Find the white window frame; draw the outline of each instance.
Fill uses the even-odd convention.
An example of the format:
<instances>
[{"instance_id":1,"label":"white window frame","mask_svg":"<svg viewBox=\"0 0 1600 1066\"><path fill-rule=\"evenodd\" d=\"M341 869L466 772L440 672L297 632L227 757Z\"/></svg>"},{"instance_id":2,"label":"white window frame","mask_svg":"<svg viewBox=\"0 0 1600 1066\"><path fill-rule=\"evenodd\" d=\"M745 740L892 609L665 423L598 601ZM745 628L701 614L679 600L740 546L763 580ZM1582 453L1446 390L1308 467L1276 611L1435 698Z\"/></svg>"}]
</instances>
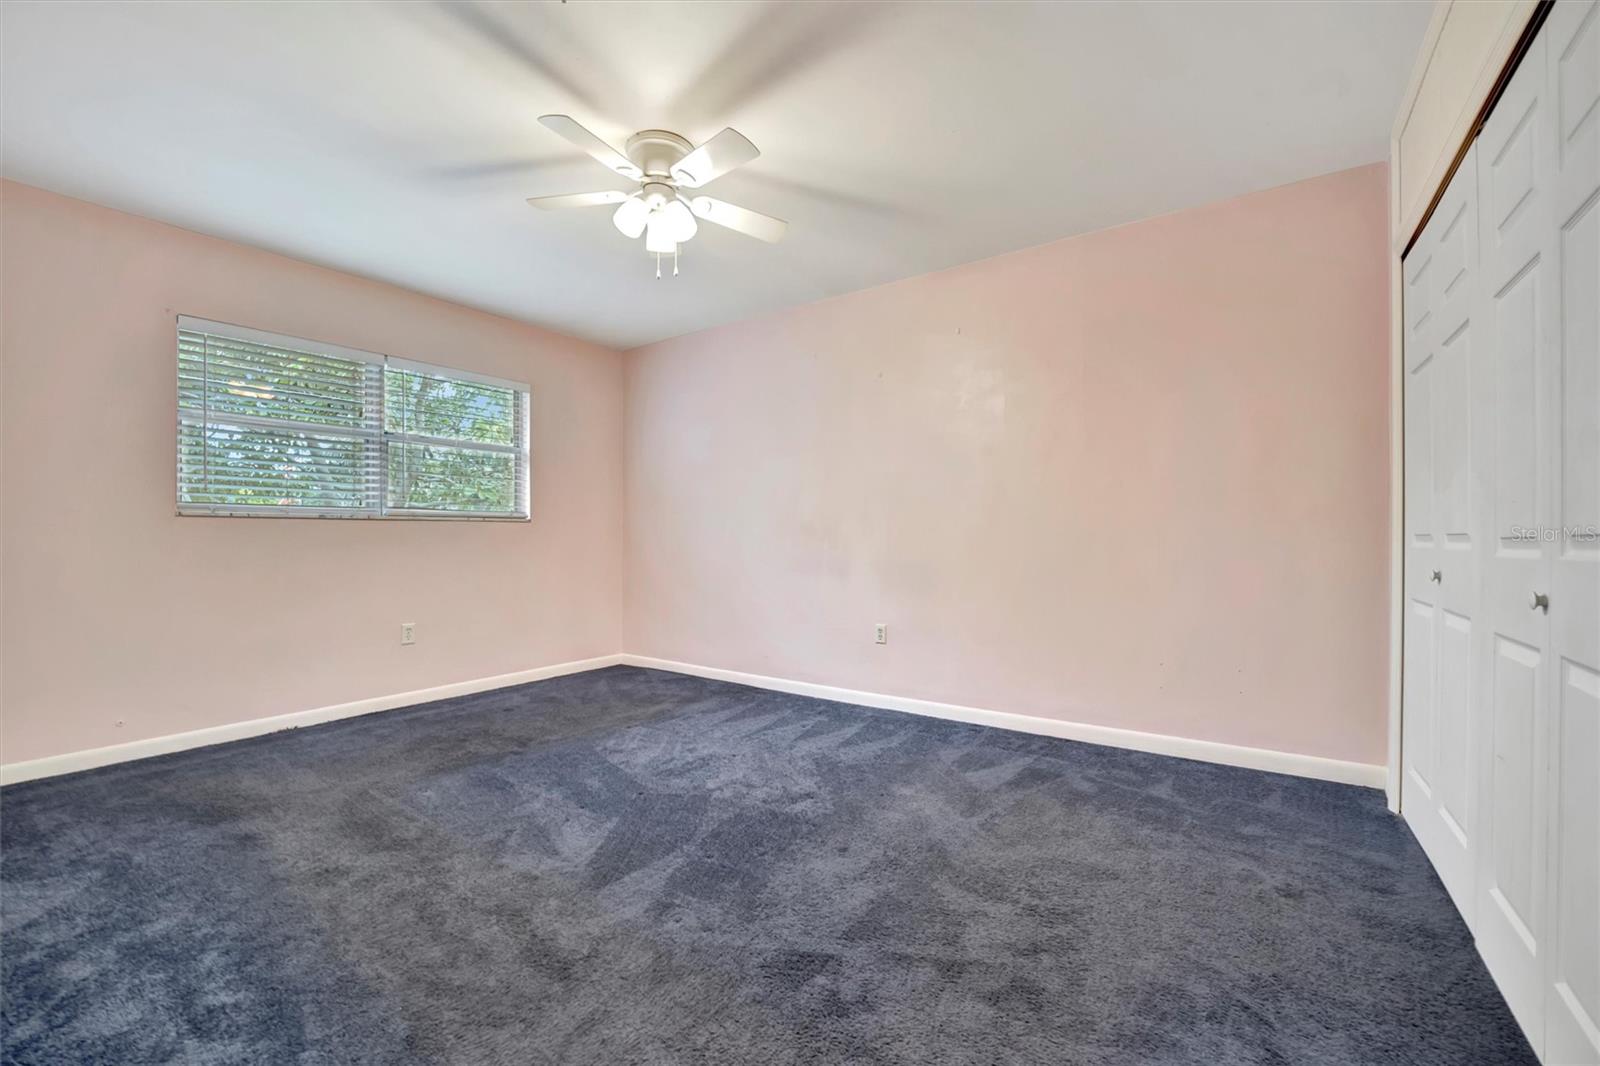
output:
<instances>
[{"instance_id":1,"label":"white window frame","mask_svg":"<svg viewBox=\"0 0 1600 1066\"><path fill-rule=\"evenodd\" d=\"M379 396L376 430L230 415L229 422L263 428L328 434L373 441L378 453L378 488L376 508L309 508L235 504L231 505L183 504L179 465L175 462L176 515L183 517L327 518L373 520L531 522L532 505L531 464L531 386L526 383L442 365L394 357L355 348L179 314L174 337L175 364L180 357L177 333L187 332L208 334L248 343L300 351L371 364L378 366ZM517 513L390 508L388 480L390 445L400 441L518 456L520 482L516 491L523 508ZM519 395L521 440L517 444L503 445L416 434L391 433L386 429L387 377L384 371L390 368L514 390ZM176 429L181 441L185 409L177 409Z\"/></svg>"}]
</instances>

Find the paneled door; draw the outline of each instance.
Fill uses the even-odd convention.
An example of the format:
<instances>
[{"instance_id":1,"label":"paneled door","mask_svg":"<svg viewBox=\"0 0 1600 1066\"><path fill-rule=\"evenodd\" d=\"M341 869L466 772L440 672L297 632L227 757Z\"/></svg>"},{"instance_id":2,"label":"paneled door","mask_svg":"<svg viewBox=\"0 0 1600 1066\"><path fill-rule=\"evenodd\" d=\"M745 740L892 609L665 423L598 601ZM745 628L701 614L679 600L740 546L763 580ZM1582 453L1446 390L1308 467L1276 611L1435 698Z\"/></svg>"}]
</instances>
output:
<instances>
[{"instance_id":1,"label":"paneled door","mask_svg":"<svg viewBox=\"0 0 1600 1066\"><path fill-rule=\"evenodd\" d=\"M1554 122L1553 222L1560 283L1555 304L1556 358L1545 383L1550 454L1550 508L1555 522L1545 537L1549 568L1548 601L1552 747L1546 801L1550 813L1547 903L1553 936L1545 960L1545 1061L1550 1064L1600 1064L1600 203L1600 4L1565 0L1554 7L1543 32L1549 50L1545 88Z\"/></svg>"},{"instance_id":2,"label":"paneled door","mask_svg":"<svg viewBox=\"0 0 1600 1066\"><path fill-rule=\"evenodd\" d=\"M1530 1042L1548 1066L1600 1066L1600 0L1561 0L1553 6L1404 263L1405 564L1402 812L1473 932L1479 951Z\"/></svg>"},{"instance_id":3,"label":"paneled door","mask_svg":"<svg viewBox=\"0 0 1600 1066\"><path fill-rule=\"evenodd\" d=\"M1403 813L1459 908L1471 912L1475 871L1474 786L1475 782L1472 647L1479 589L1474 541L1477 536L1479 494L1473 482L1472 381L1479 265L1475 148L1457 172L1405 266L1406 554L1404 660Z\"/></svg>"},{"instance_id":4,"label":"paneled door","mask_svg":"<svg viewBox=\"0 0 1600 1066\"><path fill-rule=\"evenodd\" d=\"M1550 519L1549 384L1560 347L1554 320L1558 309L1553 216L1555 127L1546 87L1548 33L1538 35L1479 136L1477 145L1483 285L1481 315L1486 339L1477 361L1475 442L1487 521L1482 554L1482 647L1475 659L1482 744L1476 782L1480 805L1478 866L1473 926L1479 949L1531 1043L1538 1049L1543 1028L1545 955L1548 949L1546 885L1550 654L1548 617L1529 599L1547 584L1549 547L1540 534Z\"/></svg>"}]
</instances>

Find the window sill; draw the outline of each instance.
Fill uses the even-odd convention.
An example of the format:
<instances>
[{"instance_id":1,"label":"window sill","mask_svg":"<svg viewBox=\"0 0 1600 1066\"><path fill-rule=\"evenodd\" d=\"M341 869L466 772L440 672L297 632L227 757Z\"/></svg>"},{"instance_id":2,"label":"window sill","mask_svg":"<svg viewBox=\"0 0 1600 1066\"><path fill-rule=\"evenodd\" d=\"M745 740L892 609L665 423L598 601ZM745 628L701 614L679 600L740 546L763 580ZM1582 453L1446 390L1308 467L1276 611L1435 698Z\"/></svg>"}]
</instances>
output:
<instances>
[{"instance_id":1,"label":"window sill","mask_svg":"<svg viewBox=\"0 0 1600 1066\"><path fill-rule=\"evenodd\" d=\"M175 516L182 518L242 518L263 519L393 521L496 522L531 523L531 515L513 515L451 512L398 512L381 514L334 511L271 509L250 510L230 509L180 509L175 510Z\"/></svg>"}]
</instances>

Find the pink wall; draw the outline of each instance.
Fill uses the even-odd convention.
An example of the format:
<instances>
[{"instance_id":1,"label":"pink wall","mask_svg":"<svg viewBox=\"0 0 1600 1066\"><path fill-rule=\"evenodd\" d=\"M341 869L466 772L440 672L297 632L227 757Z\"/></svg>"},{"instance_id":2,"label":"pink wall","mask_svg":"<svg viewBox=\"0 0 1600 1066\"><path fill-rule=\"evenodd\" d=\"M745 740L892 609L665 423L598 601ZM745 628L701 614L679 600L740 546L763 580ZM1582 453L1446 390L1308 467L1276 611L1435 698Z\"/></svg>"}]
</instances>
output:
<instances>
[{"instance_id":1,"label":"pink wall","mask_svg":"<svg viewBox=\"0 0 1600 1066\"><path fill-rule=\"evenodd\" d=\"M1385 761L1388 432L1386 169L1379 164L1009 255L642 348L627 357L628 651L667 659L900 695L1371 763ZM873 623L889 624L888 646L872 644Z\"/></svg>"},{"instance_id":2,"label":"pink wall","mask_svg":"<svg viewBox=\"0 0 1600 1066\"><path fill-rule=\"evenodd\" d=\"M617 353L523 324L8 182L3 189L4 348L3 679L0 760L7 763L612 653L622 644L622 364ZM533 522L500 523L184 518L174 517L175 315L180 312L528 381L533 387ZM418 623L418 644L403 649L397 641L402 620Z\"/></svg>"},{"instance_id":3,"label":"pink wall","mask_svg":"<svg viewBox=\"0 0 1600 1066\"><path fill-rule=\"evenodd\" d=\"M3 192L3 661L0 760L7 763L622 651L779 677L1373 763L1384 761L1388 472L1384 167L1377 165L1046 246L646 347L624 357L547 331L8 182ZM522 524L206 519L173 516L174 314L229 321L532 382L534 522ZM419 644L399 647L399 622L418 623ZM872 644L873 623L889 623L889 645Z\"/></svg>"}]
</instances>

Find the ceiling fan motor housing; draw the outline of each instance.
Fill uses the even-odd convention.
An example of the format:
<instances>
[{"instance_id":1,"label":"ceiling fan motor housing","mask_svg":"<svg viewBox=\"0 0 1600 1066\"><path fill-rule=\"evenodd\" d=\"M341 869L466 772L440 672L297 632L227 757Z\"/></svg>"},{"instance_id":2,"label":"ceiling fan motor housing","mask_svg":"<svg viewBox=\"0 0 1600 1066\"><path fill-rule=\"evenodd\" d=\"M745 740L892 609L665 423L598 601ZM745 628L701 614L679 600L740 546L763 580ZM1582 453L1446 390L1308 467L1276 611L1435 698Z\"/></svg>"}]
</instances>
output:
<instances>
[{"instance_id":1,"label":"ceiling fan motor housing","mask_svg":"<svg viewBox=\"0 0 1600 1066\"><path fill-rule=\"evenodd\" d=\"M662 130L644 130L632 135L625 144L626 154L630 161L637 165L647 178L654 178L675 185L670 173L672 167L692 150L693 146L686 139L675 133Z\"/></svg>"}]
</instances>

